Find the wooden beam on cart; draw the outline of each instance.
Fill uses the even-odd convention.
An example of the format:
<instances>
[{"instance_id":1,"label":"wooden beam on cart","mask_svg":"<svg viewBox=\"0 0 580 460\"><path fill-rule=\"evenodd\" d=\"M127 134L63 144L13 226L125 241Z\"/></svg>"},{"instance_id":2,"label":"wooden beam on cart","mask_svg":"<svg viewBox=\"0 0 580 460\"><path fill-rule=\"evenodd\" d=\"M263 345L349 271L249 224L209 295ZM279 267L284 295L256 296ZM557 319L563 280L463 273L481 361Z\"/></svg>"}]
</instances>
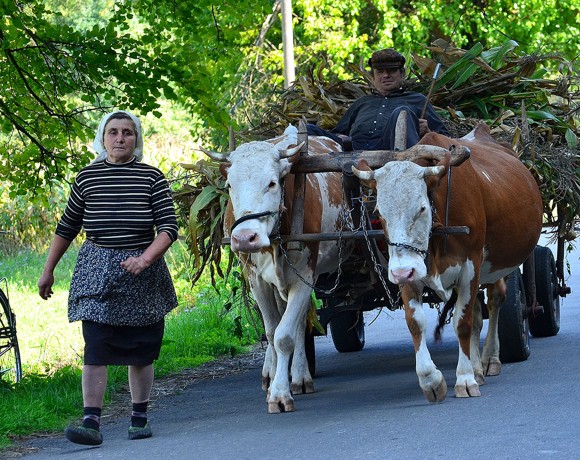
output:
<instances>
[{"instance_id":1,"label":"wooden beam on cart","mask_svg":"<svg viewBox=\"0 0 580 460\"><path fill-rule=\"evenodd\" d=\"M425 150L428 149L442 153L449 151L443 148L432 146L422 146L416 145L404 151L379 150L367 151L361 150L357 151L339 152L333 152L323 155L314 155L306 154L302 155L299 161L293 165L291 170L292 174L322 172L343 172L344 168L349 163L356 165L359 160L365 160L371 169L376 169L384 166L386 162L412 158L420 158ZM462 146L458 146L450 149L451 157L451 166L458 166L469 157L469 149Z\"/></svg>"},{"instance_id":2,"label":"wooden beam on cart","mask_svg":"<svg viewBox=\"0 0 580 460\"><path fill-rule=\"evenodd\" d=\"M292 242L308 242L345 240L355 239L356 240L368 238L375 239L380 239L385 237L383 230L368 230L365 232L361 231L353 232L343 232L313 233L289 235L281 235L280 238L283 243ZM469 234L469 228L466 226L453 226L449 227L437 227L432 230L432 235L459 234ZM230 238L222 238L222 244L226 245L230 244Z\"/></svg>"},{"instance_id":3,"label":"wooden beam on cart","mask_svg":"<svg viewBox=\"0 0 580 460\"><path fill-rule=\"evenodd\" d=\"M290 235L294 236L302 234L304 230L304 202L306 179L305 173L299 172L294 174L294 192L292 206L291 230ZM300 119L298 130L297 141L299 146L302 143L300 151L300 159L298 163L302 162L302 158L308 157L308 138L305 121ZM300 245L295 244L289 245L288 250L296 250L300 249ZM300 241L295 239L289 241Z\"/></svg>"}]
</instances>

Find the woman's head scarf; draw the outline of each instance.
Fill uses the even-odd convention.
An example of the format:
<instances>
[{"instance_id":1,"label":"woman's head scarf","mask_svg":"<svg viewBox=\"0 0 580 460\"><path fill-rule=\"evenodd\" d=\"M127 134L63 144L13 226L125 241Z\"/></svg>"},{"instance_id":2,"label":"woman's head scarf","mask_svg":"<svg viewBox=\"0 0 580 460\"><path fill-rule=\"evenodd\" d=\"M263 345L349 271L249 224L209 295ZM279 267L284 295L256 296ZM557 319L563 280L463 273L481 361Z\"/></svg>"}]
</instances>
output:
<instances>
[{"instance_id":1,"label":"woman's head scarf","mask_svg":"<svg viewBox=\"0 0 580 460\"><path fill-rule=\"evenodd\" d=\"M107 157L107 153L104 144L104 133L105 127L110 117L114 114L123 113L129 116L134 123L137 135L135 149L133 153L137 160L138 161L142 161L143 157L143 140L141 124L139 119L131 113L123 110L119 110L106 114L101 120L93 143L93 147L98 156L93 161L93 163L105 160Z\"/></svg>"}]
</instances>

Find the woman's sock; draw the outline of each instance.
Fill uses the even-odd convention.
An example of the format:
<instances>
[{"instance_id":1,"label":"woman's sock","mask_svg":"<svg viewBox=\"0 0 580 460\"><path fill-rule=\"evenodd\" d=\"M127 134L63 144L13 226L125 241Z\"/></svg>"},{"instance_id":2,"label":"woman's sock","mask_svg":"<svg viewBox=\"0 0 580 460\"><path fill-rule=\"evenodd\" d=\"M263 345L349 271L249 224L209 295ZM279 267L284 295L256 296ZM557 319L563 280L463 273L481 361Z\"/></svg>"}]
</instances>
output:
<instances>
[{"instance_id":1,"label":"woman's sock","mask_svg":"<svg viewBox=\"0 0 580 460\"><path fill-rule=\"evenodd\" d=\"M131 424L132 427L137 427L141 428L146 426L147 422L147 411L148 401L141 403L132 403L132 407Z\"/></svg>"},{"instance_id":2,"label":"woman's sock","mask_svg":"<svg viewBox=\"0 0 580 460\"><path fill-rule=\"evenodd\" d=\"M84 407L83 427L93 429L99 432L100 426L100 418L102 409L97 407Z\"/></svg>"}]
</instances>

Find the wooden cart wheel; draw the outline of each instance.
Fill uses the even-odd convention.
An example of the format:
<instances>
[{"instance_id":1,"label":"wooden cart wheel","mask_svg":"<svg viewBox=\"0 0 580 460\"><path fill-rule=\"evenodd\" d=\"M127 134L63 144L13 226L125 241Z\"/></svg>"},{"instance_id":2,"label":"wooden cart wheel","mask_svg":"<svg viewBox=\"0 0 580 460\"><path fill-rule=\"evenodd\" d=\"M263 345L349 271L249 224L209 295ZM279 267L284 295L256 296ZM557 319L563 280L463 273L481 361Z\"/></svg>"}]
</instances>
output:
<instances>
[{"instance_id":1,"label":"wooden cart wheel","mask_svg":"<svg viewBox=\"0 0 580 460\"><path fill-rule=\"evenodd\" d=\"M525 290L522 276L519 267L509 275L506 280L507 288L506 299L499 312L498 331L500 346L500 360L505 363L510 362L517 362L527 360L530 354L529 339L529 327L527 319L527 310Z\"/></svg>"},{"instance_id":2,"label":"wooden cart wheel","mask_svg":"<svg viewBox=\"0 0 580 460\"><path fill-rule=\"evenodd\" d=\"M534 251L536 294L538 303L543 307L544 311L540 313L532 312L528 319L531 334L535 337L547 337L557 335L560 328L560 297L558 293L558 280L555 260L551 250L549 248L537 245Z\"/></svg>"},{"instance_id":3,"label":"wooden cart wheel","mask_svg":"<svg viewBox=\"0 0 580 460\"><path fill-rule=\"evenodd\" d=\"M363 312L356 310L347 310L333 316L330 321L330 327L332 339L336 349L339 352L350 352L359 351L363 349L365 342L365 338Z\"/></svg>"}]
</instances>

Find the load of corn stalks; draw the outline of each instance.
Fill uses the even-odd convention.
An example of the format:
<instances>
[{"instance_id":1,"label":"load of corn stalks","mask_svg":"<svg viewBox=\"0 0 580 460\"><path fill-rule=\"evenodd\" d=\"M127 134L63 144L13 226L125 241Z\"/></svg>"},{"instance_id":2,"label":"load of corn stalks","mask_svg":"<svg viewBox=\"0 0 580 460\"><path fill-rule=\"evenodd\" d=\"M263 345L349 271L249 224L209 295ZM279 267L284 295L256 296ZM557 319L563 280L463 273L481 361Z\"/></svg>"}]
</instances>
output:
<instances>
[{"instance_id":1,"label":"load of corn stalks","mask_svg":"<svg viewBox=\"0 0 580 460\"><path fill-rule=\"evenodd\" d=\"M510 142L516 153L537 179L543 197L545 226L560 227L560 236L573 237L574 226L580 215L580 154L578 144L580 133L580 76L573 63L556 54L517 55L515 42L509 40L502 47L486 50L478 43L469 50L455 48L442 41L435 41L428 49L434 57L427 58L414 55L408 73L407 88L425 93L441 115L452 137L460 137L472 130L477 123L484 121L492 128L492 133L500 140ZM240 141L266 139L281 134L288 124L296 125L300 119L332 130L353 100L372 91L370 73L354 65L348 66L355 77L349 81L326 77L327 64L322 58L317 65L299 77L295 84L271 100L254 125L236 135ZM222 225L227 199L224 183L215 164L203 160L193 165L185 165L189 180L177 182L176 201L189 229L188 242L193 258L193 277L194 283L209 264L212 280L216 270L220 276Z\"/></svg>"}]
</instances>

